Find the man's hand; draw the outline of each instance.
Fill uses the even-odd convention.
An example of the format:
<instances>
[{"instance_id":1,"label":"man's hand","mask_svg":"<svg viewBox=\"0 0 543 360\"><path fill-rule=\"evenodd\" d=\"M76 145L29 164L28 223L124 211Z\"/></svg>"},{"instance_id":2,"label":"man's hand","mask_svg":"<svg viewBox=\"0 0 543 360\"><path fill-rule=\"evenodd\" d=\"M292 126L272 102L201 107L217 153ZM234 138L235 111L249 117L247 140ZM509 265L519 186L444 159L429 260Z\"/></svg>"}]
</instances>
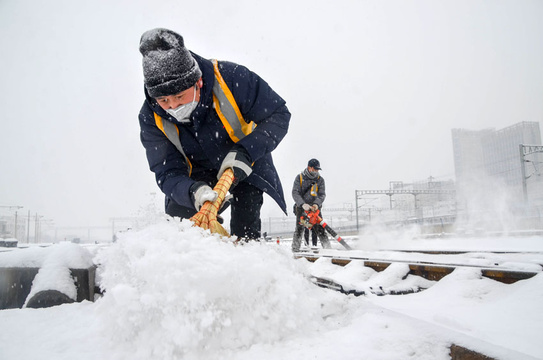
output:
<instances>
[{"instance_id":1,"label":"man's hand","mask_svg":"<svg viewBox=\"0 0 543 360\"><path fill-rule=\"evenodd\" d=\"M308 211L312 210L311 209L311 206L308 204L304 203L302 206L303 210Z\"/></svg>"},{"instance_id":2,"label":"man's hand","mask_svg":"<svg viewBox=\"0 0 543 360\"><path fill-rule=\"evenodd\" d=\"M250 156L244 148L240 146L234 146L231 151L227 154L222 163L217 176L217 179L220 179L224 171L229 168L233 169L234 175L234 180L232 186L236 186L240 181L242 181L249 176L252 172L252 161Z\"/></svg>"},{"instance_id":3,"label":"man's hand","mask_svg":"<svg viewBox=\"0 0 543 360\"><path fill-rule=\"evenodd\" d=\"M196 183L192 186L196 188L192 193L192 197L194 202L194 206L197 211L199 211L201 207L207 200L212 202L216 200L219 194L206 184L202 182L203 183Z\"/></svg>"},{"instance_id":4,"label":"man's hand","mask_svg":"<svg viewBox=\"0 0 543 360\"><path fill-rule=\"evenodd\" d=\"M318 210L319 210L319 206L316 204L315 204L311 206L312 211L314 211L314 212Z\"/></svg>"}]
</instances>

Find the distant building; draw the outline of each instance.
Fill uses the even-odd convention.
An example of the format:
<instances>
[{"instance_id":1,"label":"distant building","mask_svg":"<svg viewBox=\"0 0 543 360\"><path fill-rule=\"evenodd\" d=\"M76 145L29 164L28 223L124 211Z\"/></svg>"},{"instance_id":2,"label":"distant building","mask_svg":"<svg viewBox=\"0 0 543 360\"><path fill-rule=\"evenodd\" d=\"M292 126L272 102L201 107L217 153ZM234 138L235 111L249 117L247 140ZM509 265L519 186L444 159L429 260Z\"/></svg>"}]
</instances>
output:
<instances>
[{"instance_id":1,"label":"distant building","mask_svg":"<svg viewBox=\"0 0 543 360\"><path fill-rule=\"evenodd\" d=\"M424 226L429 227L438 232L442 232L444 224L449 224L454 222L456 212L455 183L451 180L437 180L431 176L423 181L417 181L410 183L406 183L397 181L389 183L390 189L389 198L391 211L388 211L388 216L396 214L396 220L400 220L405 223L417 223ZM386 215L385 210L382 215ZM398 213L401 217L397 217Z\"/></svg>"},{"instance_id":2,"label":"distant building","mask_svg":"<svg viewBox=\"0 0 543 360\"><path fill-rule=\"evenodd\" d=\"M11 237L11 234L9 230L8 229L8 222L6 219L0 218L0 238L6 238Z\"/></svg>"},{"instance_id":3,"label":"distant building","mask_svg":"<svg viewBox=\"0 0 543 360\"><path fill-rule=\"evenodd\" d=\"M467 223L475 224L492 223L494 229L511 229L543 226L543 177L541 173L543 162L543 150L539 122L521 122L500 130L488 129L478 130L452 129L452 135L457 194L457 204L458 216ZM530 151L524 151L529 147Z\"/></svg>"},{"instance_id":4,"label":"distant building","mask_svg":"<svg viewBox=\"0 0 543 360\"><path fill-rule=\"evenodd\" d=\"M24 240L26 236L26 224L25 220L21 219L17 220L17 217L10 215L0 215L0 239L18 238L20 240Z\"/></svg>"},{"instance_id":5,"label":"distant building","mask_svg":"<svg viewBox=\"0 0 543 360\"><path fill-rule=\"evenodd\" d=\"M537 198L542 180L540 176L540 168L543 158L541 153L535 154L523 164L521 160L519 145L542 145L539 122L521 122L500 130L489 129L479 130L453 129L452 134L454 158L455 174L457 183L460 187L482 177L483 181L489 179L499 180L504 184L517 196L522 196L523 182L528 182L532 189L531 199ZM523 180L522 169L525 165L526 175ZM530 180L531 175L536 175Z\"/></svg>"}]
</instances>

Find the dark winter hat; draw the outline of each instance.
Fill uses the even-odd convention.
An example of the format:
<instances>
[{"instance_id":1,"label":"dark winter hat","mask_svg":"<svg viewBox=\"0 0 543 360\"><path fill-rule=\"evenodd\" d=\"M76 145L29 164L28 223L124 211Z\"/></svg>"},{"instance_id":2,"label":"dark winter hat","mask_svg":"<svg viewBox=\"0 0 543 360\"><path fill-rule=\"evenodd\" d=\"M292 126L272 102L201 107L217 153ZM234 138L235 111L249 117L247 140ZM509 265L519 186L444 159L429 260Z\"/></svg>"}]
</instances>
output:
<instances>
[{"instance_id":1,"label":"dark winter hat","mask_svg":"<svg viewBox=\"0 0 543 360\"><path fill-rule=\"evenodd\" d=\"M176 94L192 87L202 75L202 73L197 63L189 51L184 45L184 41L182 36L170 30L161 28L157 28L148 31L143 34L140 40L139 50L143 56L142 60L145 86L150 96L155 97L166 96Z\"/></svg>"},{"instance_id":2,"label":"dark winter hat","mask_svg":"<svg viewBox=\"0 0 543 360\"><path fill-rule=\"evenodd\" d=\"M321 170L320 163L317 159L314 158L308 161L308 167L312 167L318 170Z\"/></svg>"}]
</instances>

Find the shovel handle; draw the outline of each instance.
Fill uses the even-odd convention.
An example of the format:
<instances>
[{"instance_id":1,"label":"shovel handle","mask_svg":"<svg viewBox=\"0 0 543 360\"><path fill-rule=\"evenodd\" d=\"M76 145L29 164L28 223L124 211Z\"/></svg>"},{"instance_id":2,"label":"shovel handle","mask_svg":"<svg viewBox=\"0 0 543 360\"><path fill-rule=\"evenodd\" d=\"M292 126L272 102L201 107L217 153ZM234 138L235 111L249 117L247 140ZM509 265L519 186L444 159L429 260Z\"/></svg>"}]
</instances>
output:
<instances>
[{"instance_id":1,"label":"shovel handle","mask_svg":"<svg viewBox=\"0 0 543 360\"><path fill-rule=\"evenodd\" d=\"M221 177L215 186L213 190L217 192L218 196L216 200L212 202L208 201L205 202L200 209L191 219L195 224L197 226L203 227L205 229L209 228L209 222L216 221L218 212L225 197L233 182L234 178L234 172L230 169L226 169L221 176Z\"/></svg>"},{"instance_id":2,"label":"shovel handle","mask_svg":"<svg viewBox=\"0 0 543 360\"><path fill-rule=\"evenodd\" d=\"M233 170L229 168L224 171L219 180L215 186L213 190L217 192L218 196L216 200L212 203L214 210L215 215L217 214L219 209L220 209L221 205L225 198L233 182L234 178Z\"/></svg>"}]
</instances>

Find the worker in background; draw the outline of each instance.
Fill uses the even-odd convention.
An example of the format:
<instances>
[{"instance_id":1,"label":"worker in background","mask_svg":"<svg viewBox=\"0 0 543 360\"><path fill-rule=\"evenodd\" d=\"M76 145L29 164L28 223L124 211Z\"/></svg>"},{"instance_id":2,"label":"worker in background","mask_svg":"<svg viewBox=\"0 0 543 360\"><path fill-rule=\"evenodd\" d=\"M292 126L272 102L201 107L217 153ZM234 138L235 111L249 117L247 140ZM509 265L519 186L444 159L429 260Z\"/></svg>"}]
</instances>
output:
<instances>
[{"instance_id":1,"label":"worker in background","mask_svg":"<svg viewBox=\"0 0 543 360\"><path fill-rule=\"evenodd\" d=\"M295 203L294 208L294 212L296 216L296 226L292 243L292 252L299 252L302 237L305 226L299 221L305 212L320 210L326 197L325 184L324 178L318 173L321 169L319 160L313 158L308 161L307 168L302 171L294 180L292 191L292 196ZM330 243L323 227L317 224L313 226L314 231L321 242L322 248L331 248Z\"/></svg>"}]
</instances>

